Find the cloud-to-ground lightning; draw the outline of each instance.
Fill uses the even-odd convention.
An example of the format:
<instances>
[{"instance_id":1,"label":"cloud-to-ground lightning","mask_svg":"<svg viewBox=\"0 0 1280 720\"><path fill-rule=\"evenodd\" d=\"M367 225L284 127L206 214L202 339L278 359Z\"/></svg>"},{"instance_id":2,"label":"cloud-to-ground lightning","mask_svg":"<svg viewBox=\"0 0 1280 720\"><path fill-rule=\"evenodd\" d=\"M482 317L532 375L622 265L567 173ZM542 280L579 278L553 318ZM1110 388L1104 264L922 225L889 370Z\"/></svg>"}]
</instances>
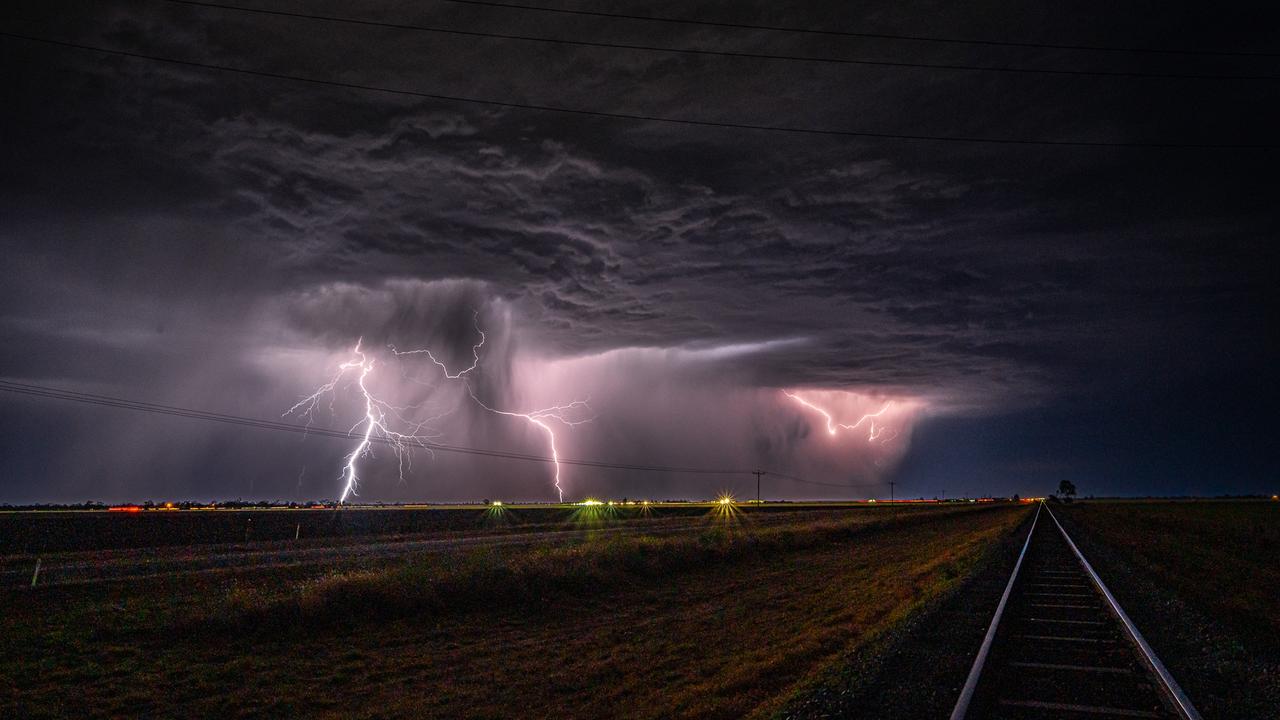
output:
<instances>
[{"instance_id":1,"label":"cloud-to-ground lightning","mask_svg":"<svg viewBox=\"0 0 1280 720\"><path fill-rule=\"evenodd\" d=\"M553 469L553 483L560 501L564 501L564 489L561 483L561 472L556 435L553 429L545 420L554 420L568 426L575 426L589 422L594 418L577 416L583 413L590 413L590 407L586 400L575 400L565 405L558 405L527 412L517 412L498 409L485 403L478 398L467 376L480 366L480 352L485 343L486 335L479 325L477 312L473 317L473 322L481 340L472 347L473 363L468 367L455 373L450 371L447 365L435 357L429 349L401 351L392 346L391 350L398 358L413 355L424 355L442 369L445 379L462 380L472 400L484 410L499 415L522 418L538 428L547 438Z\"/></svg>"},{"instance_id":2,"label":"cloud-to-ground lightning","mask_svg":"<svg viewBox=\"0 0 1280 720\"><path fill-rule=\"evenodd\" d=\"M888 400L877 412L864 414L857 422L850 424L836 422L830 412L823 408L793 393L783 390L784 394L804 406L821 414L825 419L828 433L833 436L837 434L837 428L843 428L849 430L856 429L869 420L869 428L868 441L873 441L881 438L885 429L884 425L877 426L875 420L892 407L894 401Z\"/></svg>"},{"instance_id":3,"label":"cloud-to-ground lightning","mask_svg":"<svg viewBox=\"0 0 1280 720\"><path fill-rule=\"evenodd\" d=\"M547 436L554 472L554 484L560 501L564 501L564 489L560 483L561 469L554 430L543 420L552 419L571 427L591 422L591 417L573 419L573 414L585 411L590 413L590 407L586 400L576 400L566 405L554 406L525 413L500 410L489 406L476 397L473 389L468 383L467 388L472 399L481 407L490 412L500 415L522 418L541 429Z\"/></svg>"},{"instance_id":4,"label":"cloud-to-ground lightning","mask_svg":"<svg viewBox=\"0 0 1280 720\"><path fill-rule=\"evenodd\" d=\"M374 369L375 360L362 350L362 338L352 350L353 359L340 364L334 378L285 412L285 416L296 413L305 416L310 425L316 407L325 396L329 396L329 406L332 413L334 396L338 386L349 372L355 376L354 382L364 400L364 415L350 428L349 433L360 437L356 447L345 457L342 475L343 488L338 502L345 503L348 497L355 495L359 479L358 460L371 452L372 440L377 437L385 439L395 452L399 465L400 478L403 482L406 466L412 463L412 447L421 447L431 452L428 444L435 436L422 434L423 428L430 420L415 422L406 419L401 412L417 407L408 408L392 405L375 397L368 388L366 381ZM399 432L388 426L393 419L411 428L411 432Z\"/></svg>"}]
</instances>

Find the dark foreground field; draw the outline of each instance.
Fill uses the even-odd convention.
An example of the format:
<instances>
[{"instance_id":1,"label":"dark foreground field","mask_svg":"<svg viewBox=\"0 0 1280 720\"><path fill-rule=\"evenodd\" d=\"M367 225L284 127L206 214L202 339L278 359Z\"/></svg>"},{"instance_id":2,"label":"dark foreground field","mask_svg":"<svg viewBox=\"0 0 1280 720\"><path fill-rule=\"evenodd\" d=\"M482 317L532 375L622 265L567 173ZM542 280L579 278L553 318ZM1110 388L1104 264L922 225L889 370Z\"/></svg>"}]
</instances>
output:
<instances>
[{"instance_id":1,"label":"dark foreground field","mask_svg":"<svg viewBox=\"0 0 1280 720\"><path fill-rule=\"evenodd\" d=\"M1089 502L1067 507L1058 513L1087 556L1205 718L1280 718L1280 503L1272 501L1202 502Z\"/></svg>"},{"instance_id":2,"label":"dark foreground field","mask_svg":"<svg viewBox=\"0 0 1280 720\"><path fill-rule=\"evenodd\" d=\"M711 503L657 502L592 507L572 504L400 506L345 506L341 508L151 509L135 513L90 510L0 512L0 555L79 552L239 543L352 540L373 537L547 529L606 517L611 521L667 519L695 519L705 516ZM741 505L743 514L760 516L826 509L877 509L873 503L808 503L769 502L762 505Z\"/></svg>"},{"instance_id":3,"label":"dark foreground field","mask_svg":"<svg viewBox=\"0 0 1280 720\"><path fill-rule=\"evenodd\" d=\"M47 533L51 528L68 528L71 539L58 544L100 548L93 550L23 552L0 541L0 587L29 586L34 578L40 586L111 582L170 576L222 575L259 583L265 577L303 577L342 568L376 569L412 556L427 556L512 546L556 546L575 542L637 536L663 537L696 534L730 517L757 530L796 522L838 518L871 520L884 515L875 504L771 504L744 507L714 503L615 508L610 506L454 507L446 509L407 509L277 510L113 513L103 512L44 512L0 514L0 523L28 538L40 537L25 524ZM236 527L257 529L247 541L215 543L208 540ZM968 507L962 504L937 506L923 504L890 510L894 515ZM173 546L173 536L203 538L203 542ZM153 545L135 547L153 537ZM322 525L329 533L315 531Z\"/></svg>"},{"instance_id":4,"label":"dark foreground field","mask_svg":"<svg viewBox=\"0 0 1280 720\"><path fill-rule=\"evenodd\" d=\"M370 569L311 574L203 575L6 592L0 628L0 716L558 717L736 717L772 714L817 676L966 577L983 556L1028 516L1025 506L960 509L933 508L900 513L853 511L837 517L797 515L789 522L766 524L730 514L691 534L590 536L568 544L471 549L422 555Z\"/></svg>"},{"instance_id":5,"label":"dark foreground field","mask_svg":"<svg viewBox=\"0 0 1280 720\"><path fill-rule=\"evenodd\" d=\"M1125 502L1054 504L1055 512L1206 720L1280 718L1280 565L1280 502L1233 501ZM1001 594L1017 552L1015 540L981 566L963 587L925 608L877 644L856 650L816 679L809 691L795 695L779 716L791 720L841 717L892 720L946 719Z\"/></svg>"}]
</instances>

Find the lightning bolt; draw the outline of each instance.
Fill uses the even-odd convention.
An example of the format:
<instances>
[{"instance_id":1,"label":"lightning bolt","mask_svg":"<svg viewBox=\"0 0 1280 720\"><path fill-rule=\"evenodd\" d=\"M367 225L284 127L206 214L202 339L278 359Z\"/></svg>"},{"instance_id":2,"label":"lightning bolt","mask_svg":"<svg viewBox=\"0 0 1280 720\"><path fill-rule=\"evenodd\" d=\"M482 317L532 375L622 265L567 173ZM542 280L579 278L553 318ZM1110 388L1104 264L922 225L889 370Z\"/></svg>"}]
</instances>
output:
<instances>
[{"instance_id":1,"label":"lightning bolt","mask_svg":"<svg viewBox=\"0 0 1280 720\"><path fill-rule=\"evenodd\" d=\"M554 470L553 483L560 501L564 501L564 489L561 483L561 468L555 431L545 420L553 420L570 427L591 422L595 417L577 417L581 413L591 411L587 400L576 400L564 405L559 405L526 412L517 412L498 409L483 402L476 395L467 375L478 369L480 362L480 352L485 343L486 337L478 322L478 310L473 315L473 324L480 337L479 342L472 346L473 363L468 367L455 373L450 371L447 365L435 357L429 349L399 351L392 345L391 350L398 357L424 355L442 370L445 378L453 380L462 380L471 399L484 410L502 416L522 418L539 429L546 436Z\"/></svg>"},{"instance_id":2,"label":"lightning bolt","mask_svg":"<svg viewBox=\"0 0 1280 720\"><path fill-rule=\"evenodd\" d=\"M583 410L590 411L587 400L576 400L566 405L556 406L524 413L500 410L486 404L477 398L472 387L467 383L468 394L481 407L488 411L499 415L522 418L539 428L546 434L554 468L554 484L560 501L564 502L564 490L560 483L561 473L555 432L543 419L553 419L570 427L590 422L595 418L591 417L574 420L572 415Z\"/></svg>"},{"instance_id":3,"label":"lightning bolt","mask_svg":"<svg viewBox=\"0 0 1280 720\"><path fill-rule=\"evenodd\" d=\"M355 495L359 479L358 460L372 453L372 444L375 438L385 439L397 456L400 479L403 483L406 469L411 469L413 447L419 447L432 452L427 443L440 436L421 434L424 428L433 418L418 422L407 420L402 413L408 410L417 410L420 406L398 407L381 400L371 393L366 383L375 366L375 360L362 351L362 337L352 350L352 359L340 364L336 375L310 395L302 399L281 416L296 414L306 417L308 426L312 423L315 409L327 395L331 414L338 385L350 374L355 376L355 383L364 401L364 416L350 427L349 434L360 437L357 445L345 458L341 477L343 488L339 501L344 504L348 497ZM410 428L410 432L400 432L389 427L393 419Z\"/></svg>"},{"instance_id":4,"label":"lightning bolt","mask_svg":"<svg viewBox=\"0 0 1280 720\"><path fill-rule=\"evenodd\" d=\"M825 418L827 429L830 435L835 435L837 431L832 417L829 412L818 406L798 396L787 391L783 391L785 395L793 399L799 403L821 414Z\"/></svg>"},{"instance_id":5,"label":"lightning bolt","mask_svg":"<svg viewBox=\"0 0 1280 720\"><path fill-rule=\"evenodd\" d=\"M828 433L833 436L837 434L837 427L849 430L857 429L865 422L870 421L868 441L874 441L882 437L885 430L883 425L876 427L875 418L879 417L893 405L893 400L887 401L881 409L873 413L864 414L857 422L850 424L836 422L828 411L817 405L793 393L783 390L784 394L804 406L821 414L825 419Z\"/></svg>"},{"instance_id":6,"label":"lightning bolt","mask_svg":"<svg viewBox=\"0 0 1280 720\"><path fill-rule=\"evenodd\" d=\"M479 326L478 319L478 311L473 312L473 325L479 336L479 342L472 346L473 358L473 363L465 369L453 374L450 373L448 367L434 356L429 349L420 349L401 352L396 349L394 345L388 346L397 357L419 354L425 354L433 363L441 368L446 378L455 380L463 377L477 368L480 360L480 349L485 345L486 335Z\"/></svg>"}]
</instances>

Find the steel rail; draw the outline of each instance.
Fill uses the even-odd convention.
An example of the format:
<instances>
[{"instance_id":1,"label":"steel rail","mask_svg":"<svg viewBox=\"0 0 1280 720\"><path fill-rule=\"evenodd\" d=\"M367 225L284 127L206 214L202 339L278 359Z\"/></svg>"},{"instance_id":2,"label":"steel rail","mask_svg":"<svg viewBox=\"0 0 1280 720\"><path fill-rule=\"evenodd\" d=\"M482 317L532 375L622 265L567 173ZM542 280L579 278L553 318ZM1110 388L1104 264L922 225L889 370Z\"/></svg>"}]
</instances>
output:
<instances>
[{"instance_id":1,"label":"steel rail","mask_svg":"<svg viewBox=\"0 0 1280 720\"><path fill-rule=\"evenodd\" d=\"M1138 648L1143 660L1155 673L1161 682L1162 689L1171 701L1174 707L1185 720L1201 720L1201 716L1179 685L1156 655L1153 650L1071 538L1053 513L1045 507L1051 518L1096 587L1106 599L1110 611L1120 620L1131 640Z\"/></svg>"},{"instance_id":2,"label":"steel rail","mask_svg":"<svg viewBox=\"0 0 1280 720\"><path fill-rule=\"evenodd\" d=\"M1034 532L1043 503L1040 503L1025 541L995 612L994 616L972 665L964 686L950 716L950 720L963 720L972 700L995 636Z\"/></svg>"}]
</instances>

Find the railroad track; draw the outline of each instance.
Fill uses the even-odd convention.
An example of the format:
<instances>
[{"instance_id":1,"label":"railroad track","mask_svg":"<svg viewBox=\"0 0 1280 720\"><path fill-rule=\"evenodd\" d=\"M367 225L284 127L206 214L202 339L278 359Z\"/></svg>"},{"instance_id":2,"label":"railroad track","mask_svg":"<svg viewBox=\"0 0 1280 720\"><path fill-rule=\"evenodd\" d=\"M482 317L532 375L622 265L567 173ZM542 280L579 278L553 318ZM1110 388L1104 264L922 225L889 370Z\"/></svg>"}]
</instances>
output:
<instances>
[{"instance_id":1,"label":"railroad track","mask_svg":"<svg viewBox=\"0 0 1280 720\"><path fill-rule=\"evenodd\" d=\"M1200 720L1198 713L1047 506L1041 504L950 720L1019 720L1129 718Z\"/></svg>"}]
</instances>

